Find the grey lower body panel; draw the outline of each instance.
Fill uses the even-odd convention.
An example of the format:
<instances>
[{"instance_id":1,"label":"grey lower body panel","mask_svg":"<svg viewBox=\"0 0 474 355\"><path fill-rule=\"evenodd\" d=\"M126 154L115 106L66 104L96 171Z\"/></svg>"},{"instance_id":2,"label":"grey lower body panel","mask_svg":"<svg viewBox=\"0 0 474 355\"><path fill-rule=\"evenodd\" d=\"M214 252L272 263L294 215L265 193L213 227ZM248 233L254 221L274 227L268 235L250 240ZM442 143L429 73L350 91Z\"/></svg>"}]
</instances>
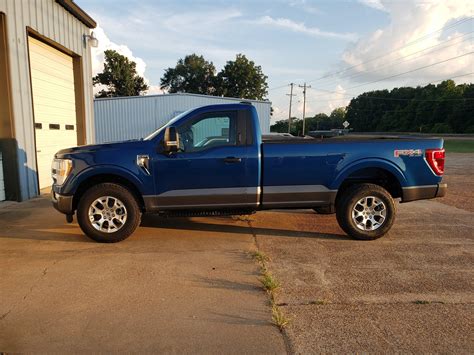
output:
<instances>
[{"instance_id":1,"label":"grey lower body panel","mask_svg":"<svg viewBox=\"0 0 474 355\"><path fill-rule=\"evenodd\" d=\"M145 206L147 211L152 211L196 209L221 209L225 208L234 209L242 208L257 209L260 202L260 187L238 187L236 188L195 189L172 190L155 196L144 196Z\"/></svg>"},{"instance_id":2,"label":"grey lower body panel","mask_svg":"<svg viewBox=\"0 0 474 355\"><path fill-rule=\"evenodd\" d=\"M264 186L263 188L262 209L280 208L312 207L333 205L337 194L337 190L331 190L322 185L289 185L285 186Z\"/></svg>"},{"instance_id":3,"label":"grey lower body panel","mask_svg":"<svg viewBox=\"0 0 474 355\"><path fill-rule=\"evenodd\" d=\"M211 189L188 189L168 191L159 195L153 196L144 196L145 206L147 212L153 212L171 210L194 210L227 209L253 209L298 208L324 206L333 205L335 201L337 190L330 190L326 187L322 185L299 185L297 186L271 186L263 187L263 191L258 187L221 188Z\"/></svg>"},{"instance_id":4,"label":"grey lower body panel","mask_svg":"<svg viewBox=\"0 0 474 355\"><path fill-rule=\"evenodd\" d=\"M431 185L415 186L402 188L402 202L407 202L424 199L431 199L445 196L447 191L447 184L443 183L441 184Z\"/></svg>"},{"instance_id":5,"label":"grey lower body panel","mask_svg":"<svg viewBox=\"0 0 474 355\"><path fill-rule=\"evenodd\" d=\"M73 206L73 196L68 196L60 195L52 191L52 202L55 209L62 213L67 214L72 214L74 213Z\"/></svg>"}]
</instances>

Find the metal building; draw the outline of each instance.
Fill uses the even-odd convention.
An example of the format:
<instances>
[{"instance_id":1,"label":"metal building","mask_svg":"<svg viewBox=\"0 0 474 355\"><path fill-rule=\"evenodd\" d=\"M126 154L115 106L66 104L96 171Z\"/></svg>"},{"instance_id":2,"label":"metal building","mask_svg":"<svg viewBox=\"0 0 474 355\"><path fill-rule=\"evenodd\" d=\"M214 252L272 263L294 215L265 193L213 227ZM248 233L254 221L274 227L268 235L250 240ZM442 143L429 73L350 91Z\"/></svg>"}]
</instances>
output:
<instances>
[{"instance_id":1,"label":"metal building","mask_svg":"<svg viewBox=\"0 0 474 355\"><path fill-rule=\"evenodd\" d=\"M130 97L106 98L94 99L94 109L96 140L99 143L141 138L146 136L167 122L176 115L190 109L212 104L220 104L241 102L241 99L202 95L194 94L181 93L177 94L154 95ZM263 133L268 133L270 130L271 101L244 100L251 102L255 107L259 116L261 129Z\"/></svg>"},{"instance_id":2,"label":"metal building","mask_svg":"<svg viewBox=\"0 0 474 355\"><path fill-rule=\"evenodd\" d=\"M7 200L24 200L38 195L40 190L51 185L50 168L54 153L62 148L82 144L94 142L92 75L90 47L96 41L91 35L91 29L96 27L95 21L71 0L0 0L0 147L3 169L3 180L0 180L0 199L4 190Z\"/></svg>"}]
</instances>

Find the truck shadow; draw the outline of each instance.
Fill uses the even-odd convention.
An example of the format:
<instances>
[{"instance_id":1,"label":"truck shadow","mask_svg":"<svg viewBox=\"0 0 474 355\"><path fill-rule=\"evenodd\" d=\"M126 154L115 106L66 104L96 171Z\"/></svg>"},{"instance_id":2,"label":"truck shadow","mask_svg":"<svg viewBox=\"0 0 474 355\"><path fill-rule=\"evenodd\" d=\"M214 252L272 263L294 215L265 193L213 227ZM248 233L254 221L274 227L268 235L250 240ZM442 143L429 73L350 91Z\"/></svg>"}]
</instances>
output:
<instances>
[{"instance_id":1,"label":"truck shadow","mask_svg":"<svg viewBox=\"0 0 474 355\"><path fill-rule=\"evenodd\" d=\"M330 240L353 240L346 235L305 231L299 231L284 229L269 228L224 224L219 224L197 221L191 221L185 218L166 218L155 215L144 215L142 218L141 227L158 228L181 230L217 232L235 234L247 234L271 236L302 238L310 238Z\"/></svg>"}]
</instances>

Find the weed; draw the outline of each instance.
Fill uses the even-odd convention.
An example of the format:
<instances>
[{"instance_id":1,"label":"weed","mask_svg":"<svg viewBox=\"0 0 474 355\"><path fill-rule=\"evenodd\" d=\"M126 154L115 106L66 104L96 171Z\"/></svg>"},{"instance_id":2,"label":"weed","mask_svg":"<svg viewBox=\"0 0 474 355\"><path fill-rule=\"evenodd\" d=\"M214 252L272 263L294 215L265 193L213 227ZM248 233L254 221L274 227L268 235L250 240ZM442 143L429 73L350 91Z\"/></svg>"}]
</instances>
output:
<instances>
[{"instance_id":1,"label":"weed","mask_svg":"<svg viewBox=\"0 0 474 355\"><path fill-rule=\"evenodd\" d=\"M263 276L260 280L264 289L270 293L272 294L280 285L278 281L267 271L265 271L262 276Z\"/></svg>"},{"instance_id":2,"label":"weed","mask_svg":"<svg viewBox=\"0 0 474 355\"><path fill-rule=\"evenodd\" d=\"M263 264L262 267L264 266L264 263L270 261L270 258L264 253L257 250L253 252L253 255L252 255L255 260L260 263Z\"/></svg>"},{"instance_id":3,"label":"weed","mask_svg":"<svg viewBox=\"0 0 474 355\"><path fill-rule=\"evenodd\" d=\"M272 320L275 325L282 331L287 324L289 323L289 319L284 315L280 308L273 304L272 307Z\"/></svg>"}]
</instances>

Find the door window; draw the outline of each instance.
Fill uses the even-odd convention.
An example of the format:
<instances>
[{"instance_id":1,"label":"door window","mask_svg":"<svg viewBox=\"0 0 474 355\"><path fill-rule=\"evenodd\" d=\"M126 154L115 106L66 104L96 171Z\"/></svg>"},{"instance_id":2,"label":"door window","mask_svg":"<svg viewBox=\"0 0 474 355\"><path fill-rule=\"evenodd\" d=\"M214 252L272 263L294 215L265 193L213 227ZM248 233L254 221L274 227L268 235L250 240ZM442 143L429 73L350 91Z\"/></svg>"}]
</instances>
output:
<instances>
[{"instance_id":1,"label":"door window","mask_svg":"<svg viewBox=\"0 0 474 355\"><path fill-rule=\"evenodd\" d=\"M221 146L231 146L237 144L236 133L236 115L232 112L226 113L217 113L209 114L186 123L178 128L178 132L180 137L180 147L183 152L195 152Z\"/></svg>"}]
</instances>

